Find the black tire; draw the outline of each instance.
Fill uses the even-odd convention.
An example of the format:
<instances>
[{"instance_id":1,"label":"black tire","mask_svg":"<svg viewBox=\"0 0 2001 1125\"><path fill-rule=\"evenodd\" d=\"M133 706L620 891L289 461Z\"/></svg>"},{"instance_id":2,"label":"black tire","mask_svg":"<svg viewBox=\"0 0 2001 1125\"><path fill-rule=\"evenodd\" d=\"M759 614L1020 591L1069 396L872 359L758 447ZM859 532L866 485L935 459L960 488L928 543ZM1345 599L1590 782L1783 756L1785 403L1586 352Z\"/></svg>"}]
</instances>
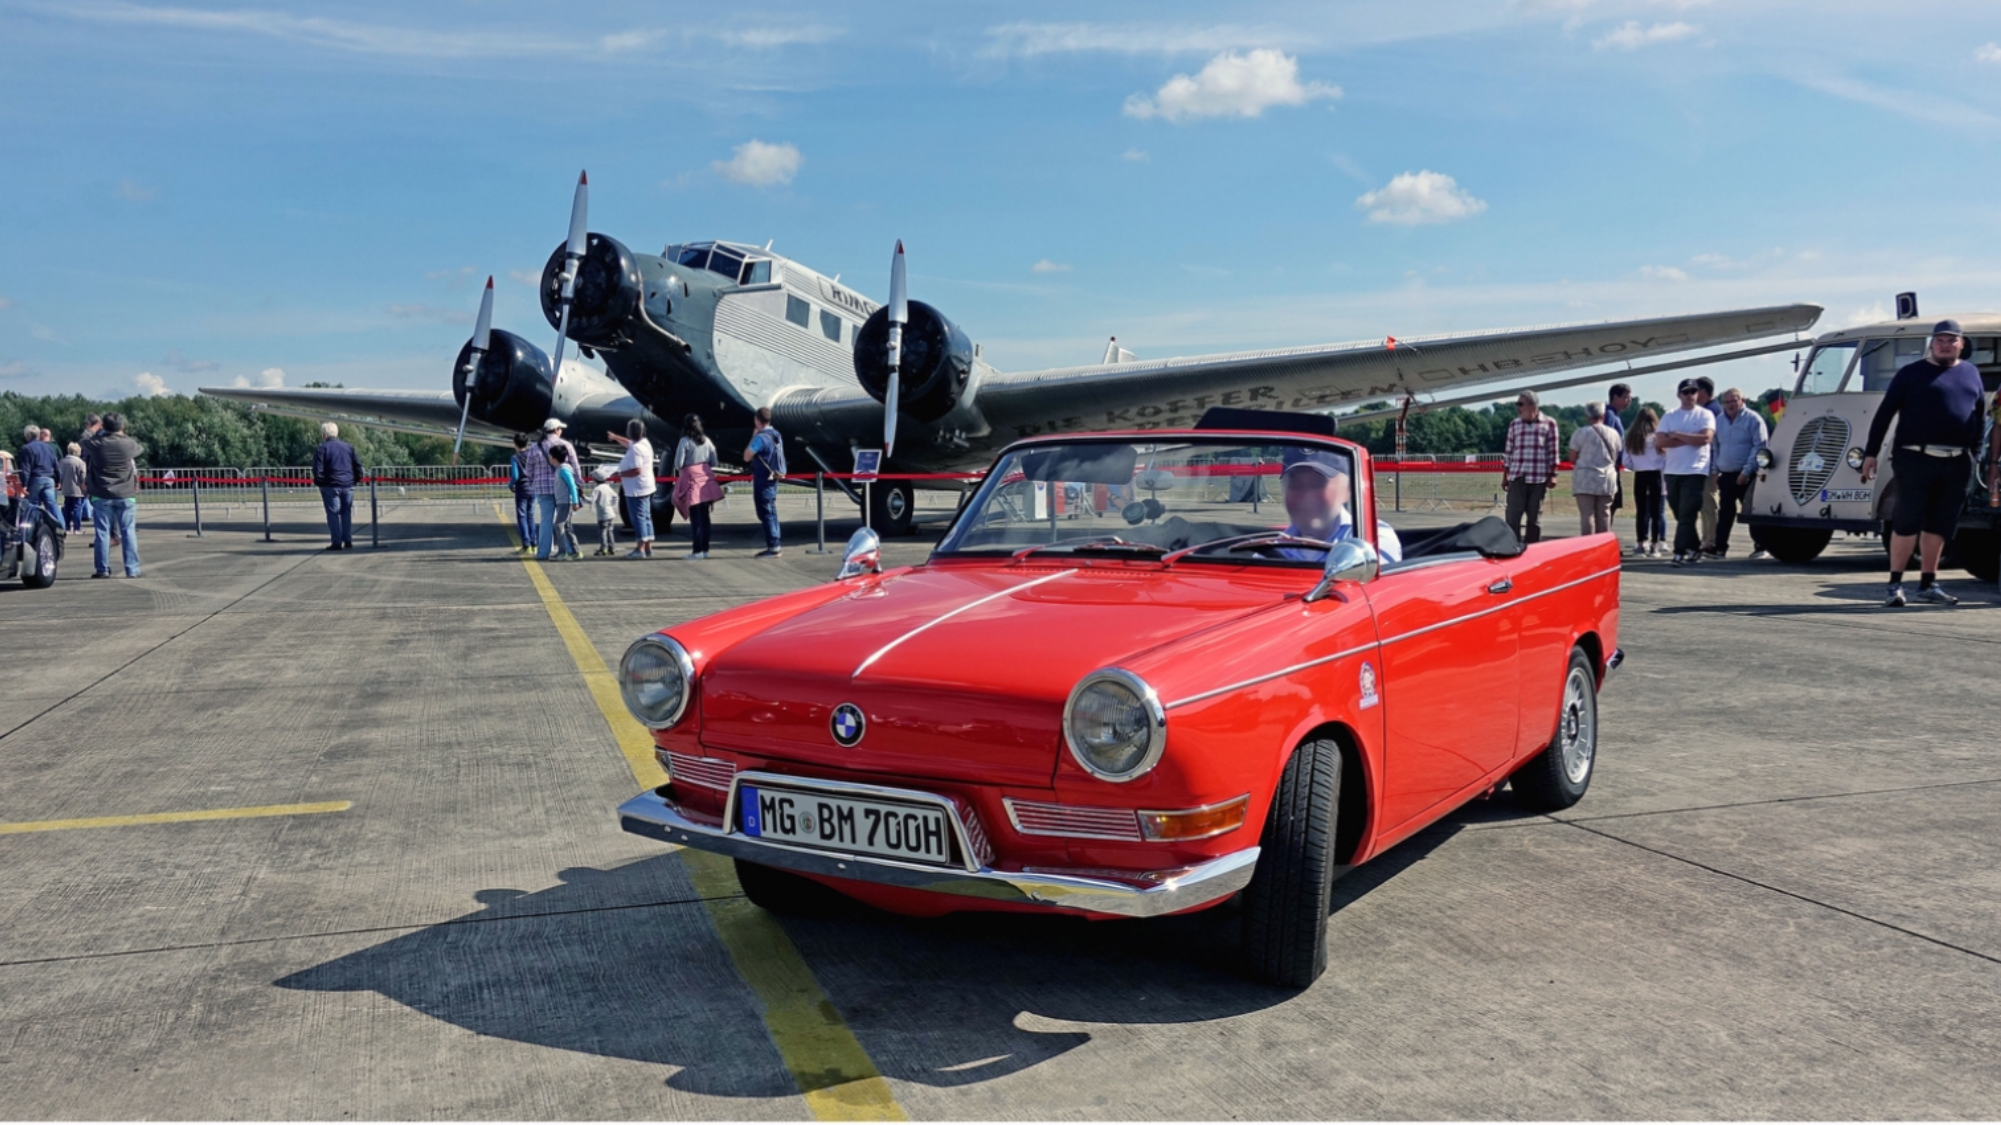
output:
<instances>
[{"instance_id":1,"label":"black tire","mask_svg":"<svg viewBox=\"0 0 2001 1125\"><path fill-rule=\"evenodd\" d=\"M1955 540L1956 552L1960 563L1972 576L1985 583L1994 583L2001 579L2001 527L1969 528L1960 530Z\"/></svg>"},{"instance_id":2,"label":"black tire","mask_svg":"<svg viewBox=\"0 0 2001 1125\"><path fill-rule=\"evenodd\" d=\"M1334 740L1317 740L1298 747L1284 769L1260 841L1261 850L1252 879L1243 894L1241 947L1246 974L1261 982L1300 990L1312 984L1326 968L1326 934L1336 856L1336 835L1342 771L1342 751Z\"/></svg>"},{"instance_id":3,"label":"black tire","mask_svg":"<svg viewBox=\"0 0 2001 1125\"><path fill-rule=\"evenodd\" d=\"M1562 704L1550 744L1511 775L1511 784L1519 800L1537 811L1555 811L1571 807L1586 793L1594 771L1599 730L1596 675L1591 659L1581 647L1572 648L1563 683Z\"/></svg>"},{"instance_id":4,"label":"black tire","mask_svg":"<svg viewBox=\"0 0 2001 1125\"><path fill-rule=\"evenodd\" d=\"M1832 529L1765 527L1758 532L1759 540L1775 559L1784 563L1797 565L1811 562L1822 554L1831 541L1833 533Z\"/></svg>"},{"instance_id":5,"label":"black tire","mask_svg":"<svg viewBox=\"0 0 2001 1125\"><path fill-rule=\"evenodd\" d=\"M34 568L24 571L22 578L24 585L30 588L45 588L55 584L60 558L60 550L57 533L45 522L41 522L34 535L34 549L36 553L36 563Z\"/></svg>"},{"instance_id":6,"label":"black tire","mask_svg":"<svg viewBox=\"0 0 2001 1125\"><path fill-rule=\"evenodd\" d=\"M774 914L798 916L824 916L837 910L846 900L839 893L824 885L792 872L737 858L734 865L737 878L750 902Z\"/></svg>"},{"instance_id":7,"label":"black tire","mask_svg":"<svg viewBox=\"0 0 2001 1125\"><path fill-rule=\"evenodd\" d=\"M905 536L914 531L914 487L907 481L878 482L869 486L869 526L882 537Z\"/></svg>"}]
</instances>

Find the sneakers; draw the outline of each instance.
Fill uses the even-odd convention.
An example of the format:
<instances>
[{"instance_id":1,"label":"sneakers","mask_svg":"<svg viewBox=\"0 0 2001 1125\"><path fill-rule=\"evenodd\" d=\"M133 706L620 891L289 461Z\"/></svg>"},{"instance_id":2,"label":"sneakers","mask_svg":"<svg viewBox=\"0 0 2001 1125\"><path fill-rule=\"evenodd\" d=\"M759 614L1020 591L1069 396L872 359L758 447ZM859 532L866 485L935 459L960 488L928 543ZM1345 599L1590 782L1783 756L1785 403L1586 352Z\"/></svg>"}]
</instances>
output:
<instances>
[{"instance_id":1,"label":"sneakers","mask_svg":"<svg viewBox=\"0 0 2001 1125\"><path fill-rule=\"evenodd\" d=\"M707 552L691 551L682 557L687 560L701 560L707 558Z\"/></svg>"},{"instance_id":2,"label":"sneakers","mask_svg":"<svg viewBox=\"0 0 2001 1125\"><path fill-rule=\"evenodd\" d=\"M629 559L643 559L648 557L644 552L636 548L629 552L625 557Z\"/></svg>"},{"instance_id":3,"label":"sneakers","mask_svg":"<svg viewBox=\"0 0 2001 1125\"><path fill-rule=\"evenodd\" d=\"M1753 551L1748 557L1749 561L1763 561L1770 560L1772 556L1769 551L1760 548Z\"/></svg>"},{"instance_id":4,"label":"sneakers","mask_svg":"<svg viewBox=\"0 0 2001 1125\"><path fill-rule=\"evenodd\" d=\"M1887 595L1883 603L1884 607L1903 607L1907 604L1906 597L1901 584L1891 584L1888 589Z\"/></svg>"},{"instance_id":5,"label":"sneakers","mask_svg":"<svg viewBox=\"0 0 2001 1125\"><path fill-rule=\"evenodd\" d=\"M1915 596L1915 600L1922 603L1950 606L1958 605L1959 599L1935 585L1928 587L1921 587Z\"/></svg>"},{"instance_id":6,"label":"sneakers","mask_svg":"<svg viewBox=\"0 0 2001 1125\"><path fill-rule=\"evenodd\" d=\"M781 557L783 549L771 548L760 552L753 556L755 558L776 558Z\"/></svg>"}]
</instances>

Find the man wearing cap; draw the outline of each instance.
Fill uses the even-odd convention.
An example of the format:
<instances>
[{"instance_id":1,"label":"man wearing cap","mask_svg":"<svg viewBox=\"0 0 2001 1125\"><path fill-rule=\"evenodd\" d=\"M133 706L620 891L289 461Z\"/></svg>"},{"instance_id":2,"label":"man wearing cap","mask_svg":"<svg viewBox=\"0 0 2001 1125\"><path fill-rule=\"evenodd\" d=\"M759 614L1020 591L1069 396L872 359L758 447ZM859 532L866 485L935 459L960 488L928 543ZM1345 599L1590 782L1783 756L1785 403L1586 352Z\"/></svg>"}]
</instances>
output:
<instances>
[{"instance_id":1,"label":"man wearing cap","mask_svg":"<svg viewBox=\"0 0 2001 1125\"><path fill-rule=\"evenodd\" d=\"M1342 455L1326 450L1295 446L1287 449L1282 458L1286 510L1291 522L1283 534L1335 543L1352 534L1354 525L1350 512L1351 486L1348 463ZM1389 524L1378 520L1376 547L1380 559L1387 564L1401 561L1401 542ZM1278 552L1282 557L1319 562L1326 552L1309 548L1282 548Z\"/></svg>"},{"instance_id":2,"label":"man wearing cap","mask_svg":"<svg viewBox=\"0 0 2001 1125\"><path fill-rule=\"evenodd\" d=\"M1536 543L1541 536L1539 519L1547 490L1555 478L1558 462L1558 428L1555 419L1540 415L1538 395L1525 389L1517 398L1517 418L1509 422L1504 441L1504 487L1506 491L1506 521L1517 536L1527 543Z\"/></svg>"},{"instance_id":3,"label":"man wearing cap","mask_svg":"<svg viewBox=\"0 0 2001 1125\"><path fill-rule=\"evenodd\" d=\"M1946 319L1935 324L1925 356L1899 369L1871 423L1860 476L1865 483L1876 476L1880 451L1893 417L1899 419L1892 457L1896 491L1891 531L1889 588L1884 605L1896 608L1907 604L1901 581L1915 545L1920 549L1922 568L1917 601L1945 605L1957 605L1957 599L1936 586L1936 572L1946 539L1954 534L1969 482L1973 451L1981 439L1983 387L1977 368L1961 359L1964 337L1956 320Z\"/></svg>"},{"instance_id":4,"label":"man wearing cap","mask_svg":"<svg viewBox=\"0 0 2001 1125\"><path fill-rule=\"evenodd\" d=\"M1695 379L1683 379L1678 388L1679 407L1661 418L1654 437L1655 446L1665 460L1663 477L1668 505L1676 520L1673 565L1692 566L1700 559L1700 520L1711 461L1711 445L1715 431L1714 415L1697 403L1701 388Z\"/></svg>"},{"instance_id":5,"label":"man wearing cap","mask_svg":"<svg viewBox=\"0 0 2001 1125\"><path fill-rule=\"evenodd\" d=\"M550 418L542 425L542 436L531 449L531 456L527 458L528 491L534 498L537 514L536 541L536 558L544 562L550 557L553 540L557 500L557 480L550 458L551 448L567 449L566 461L573 466L578 464L576 449L561 436L566 426L560 419Z\"/></svg>"}]
</instances>

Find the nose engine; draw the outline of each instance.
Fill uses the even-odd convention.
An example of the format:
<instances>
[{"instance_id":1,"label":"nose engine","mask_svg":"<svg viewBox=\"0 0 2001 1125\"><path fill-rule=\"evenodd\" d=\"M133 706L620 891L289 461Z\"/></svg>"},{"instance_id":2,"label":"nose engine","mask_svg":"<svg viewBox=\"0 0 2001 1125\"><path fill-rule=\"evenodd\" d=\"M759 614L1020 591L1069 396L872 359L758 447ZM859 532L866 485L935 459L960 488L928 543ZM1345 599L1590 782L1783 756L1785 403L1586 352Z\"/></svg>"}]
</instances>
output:
<instances>
[{"instance_id":1,"label":"nose engine","mask_svg":"<svg viewBox=\"0 0 2001 1125\"><path fill-rule=\"evenodd\" d=\"M490 345L478 368L468 380L466 369L471 350L471 340L460 351L454 365L453 390L460 405L468 405L471 415L484 423L516 431L534 431L550 416L553 396L553 373L548 355L519 336L496 328L491 332Z\"/></svg>"},{"instance_id":2,"label":"nose engine","mask_svg":"<svg viewBox=\"0 0 2001 1125\"><path fill-rule=\"evenodd\" d=\"M643 287L643 278L631 251L616 240L593 232L587 236L585 252L580 261L566 336L577 343L596 349L614 349L631 342L630 323L639 310ZM567 247L567 243L557 245L542 273L540 286L542 311L552 329L559 326L561 285Z\"/></svg>"},{"instance_id":3,"label":"nose engine","mask_svg":"<svg viewBox=\"0 0 2001 1125\"><path fill-rule=\"evenodd\" d=\"M908 301L908 321L902 336L899 408L904 414L924 422L934 422L951 413L971 384L974 360L972 344L964 332L933 307L921 301ZM860 328L853 349L855 373L864 390L881 403L887 396L889 371L887 366L888 310L886 306L873 313Z\"/></svg>"}]
</instances>

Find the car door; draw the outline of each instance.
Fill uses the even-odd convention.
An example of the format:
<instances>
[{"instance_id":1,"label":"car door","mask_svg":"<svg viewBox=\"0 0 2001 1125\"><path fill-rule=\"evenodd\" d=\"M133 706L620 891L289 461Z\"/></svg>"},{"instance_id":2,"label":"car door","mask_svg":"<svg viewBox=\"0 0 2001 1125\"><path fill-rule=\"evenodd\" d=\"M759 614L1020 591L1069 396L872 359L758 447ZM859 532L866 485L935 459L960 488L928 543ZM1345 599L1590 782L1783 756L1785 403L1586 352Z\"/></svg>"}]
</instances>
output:
<instances>
[{"instance_id":1,"label":"car door","mask_svg":"<svg viewBox=\"0 0 2001 1125\"><path fill-rule=\"evenodd\" d=\"M1392 833L1429 813L1442 802L1506 763L1516 746L1519 721L1517 662L1519 631L1510 563L1469 554L1425 559L1387 570L1366 586L1380 637L1381 678L1386 726L1382 824Z\"/></svg>"}]
</instances>

